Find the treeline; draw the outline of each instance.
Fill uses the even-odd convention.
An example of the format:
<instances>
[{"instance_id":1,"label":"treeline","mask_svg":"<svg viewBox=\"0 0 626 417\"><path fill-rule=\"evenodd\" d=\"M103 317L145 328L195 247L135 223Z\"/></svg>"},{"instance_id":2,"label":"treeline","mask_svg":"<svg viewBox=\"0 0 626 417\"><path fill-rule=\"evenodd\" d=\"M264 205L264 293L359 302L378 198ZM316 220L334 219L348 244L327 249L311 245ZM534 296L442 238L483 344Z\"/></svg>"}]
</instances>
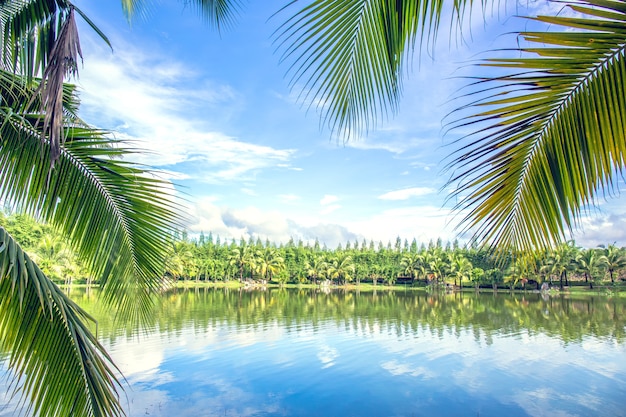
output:
<instances>
[{"instance_id":1,"label":"treeline","mask_svg":"<svg viewBox=\"0 0 626 417\"><path fill-rule=\"evenodd\" d=\"M222 240L219 236L201 234L197 239L183 234L172 238L171 251L166 260L163 275L175 280L214 281L236 280L250 282L338 284L369 282L376 285L401 283L413 285L536 288L545 282L562 287L570 285L587 285L591 288L604 281L614 283L626 272L626 249L612 245L596 248L580 248L573 242L567 242L550 251L524 256L494 256L493 251L486 248L462 246L455 242L432 241L427 244L397 238L393 244L363 240L345 243L332 250L316 241L312 243L291 240L285 244L277 244L259 239ZM57 282L70 283L77 280L92 282L87 272L67 241L54 228L37 223L30 216L0 213L0 224L19 241L47 275Z\"/></svg>"},{"instance_id":2,"label":"treeline","mask_svg":"<svg viewBox=\"0 0 626 417\"><path fill-rule=\"evenodd\" d=\"M606 247L585 249L576 246L574 242L567 242L550 251L524 256L497 256L487 248L460 246L457 241L444 243L440 240L419 245L414 238L411 243L397 238L394 244L362 240L341 244L335 249L329 249L318 242L311 243L291 240L284 245L258 239L222 241L209 232L208 236L201 234L198 239L190 239L185 233L174 242L166 273L170 276L180 280L212 281L233 280L256 282L339 284L368 282L375 284L389 284L402 283L416 285L494 287L525 288L531 284L538 288L543 283L557 284L562 288L569 285L592 285L605 281L616 282L626 270L626 249L611 245Z\"/></svg>"}]
</instances>

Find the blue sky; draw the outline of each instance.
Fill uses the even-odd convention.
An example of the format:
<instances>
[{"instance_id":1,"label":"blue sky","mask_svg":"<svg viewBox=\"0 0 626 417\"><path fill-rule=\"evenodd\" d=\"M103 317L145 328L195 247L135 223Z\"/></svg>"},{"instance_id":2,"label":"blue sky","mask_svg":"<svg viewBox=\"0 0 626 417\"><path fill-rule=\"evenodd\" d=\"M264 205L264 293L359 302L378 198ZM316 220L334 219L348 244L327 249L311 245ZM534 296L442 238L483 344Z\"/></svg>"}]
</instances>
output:
<instances>
[{"instance_id":1,"label":"blue sky","mask_svg":"<svg viewBox=\"0 0 626 417\"><path fill-rule=\"evenodd\" d=\"M219 33L202 21L193 9L175 1L152 2L146 16L127 23L119 1L76 0L77 4L110 39L114 52L85 24L79 24L84 61L77 84L82 88L82 117L93 125L115 131L117 136L133 140L144 152L134 158L162 171L176 185L175 192L186 198L190 232L219 235L223 239L257 236L276 242L285 242L291 237L313 242L315 238L333 248L350 240L395 241L396 237L427 243L432 239L454 240L456 220L447 201L445 157L450 153L455 136L446 132L444 119L457 104L452 99L465 82L457 76L472 74L467 64L485 51L504 45L513 46L516 38L504 34L528 24L503 12L473 19L464 32L464 42L449 33L445 22L433 54L417 55L405 84L400 113L380 123L365 136L345 143L338 142L321 123L316 109L305 109L288 86L287 65L280 65L271 34L288 14L271 17L286 1L245 2L235 25ZM603 202L594 215L583 219L584 231L576 234L576 242L585 246L611 243L626 244L626 217L619 199ZM533 11L548 7L542 2L535 2Z\"/></svg>"}]
</instances>

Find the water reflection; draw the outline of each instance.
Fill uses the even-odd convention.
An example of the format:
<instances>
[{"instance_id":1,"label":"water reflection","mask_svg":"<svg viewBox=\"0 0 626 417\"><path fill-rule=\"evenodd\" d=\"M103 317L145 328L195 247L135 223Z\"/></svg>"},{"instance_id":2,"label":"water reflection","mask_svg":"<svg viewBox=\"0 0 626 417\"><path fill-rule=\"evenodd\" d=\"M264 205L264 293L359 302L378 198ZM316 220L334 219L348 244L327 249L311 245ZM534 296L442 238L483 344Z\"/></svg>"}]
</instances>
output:
<instances>
[{"instance_id":1,"label":"water reflection","mask_svg":"<svg viewBox=\"0 0 626 417\"><path fill-rule=\"evenodd\" d=\"M98 333L133 387L127 392L129 416L269 416L295 415L302 416L441 416L576 416L599 415L625 416L626 381L625 302L619 299L554 297L543 300L539 294L511 295L448 294L434 295L401 291L353 292L334 291L327 294L313 290L286 290L246 291L204 288L171 292L158 298L147 331L113 325L110 312L101 311L92 294L76 293L72 296L99 320Z\"/></svg>"},{"instance_id":2,"label":"water reflection","mask_svg":"<svg viewBox=\"0 0 626 417\"><path fill-rule=\"evenodd\" d=\"M494 334L508 335L544 333L565 343L578 342L589 336L624 344L626 325L626 300L582 296L574 299L564 296L542 298L541 294L477 294L473 293L429 294L422 292L398 291L359 292L349 291L335 291L328 294L312 289L291 290L273 289L263 291L199 288L173 291L157 298L148 331L152 329L161 333L176 333L191 326L199 331L222 322L238 327L256 329L274 326L278 323L288 331L293 331L305 324L318 328L321 323L330 321L346 327L393 332L399 337L425 327L442 339L469 329L476 335L476 340L489 344ZM139 329L113 327L111 312L100 309L93 294L76 291L71 296L98 319L100 336L113 343L121 335L130 336L137 333Z\"/></svg>"}]
</instances>

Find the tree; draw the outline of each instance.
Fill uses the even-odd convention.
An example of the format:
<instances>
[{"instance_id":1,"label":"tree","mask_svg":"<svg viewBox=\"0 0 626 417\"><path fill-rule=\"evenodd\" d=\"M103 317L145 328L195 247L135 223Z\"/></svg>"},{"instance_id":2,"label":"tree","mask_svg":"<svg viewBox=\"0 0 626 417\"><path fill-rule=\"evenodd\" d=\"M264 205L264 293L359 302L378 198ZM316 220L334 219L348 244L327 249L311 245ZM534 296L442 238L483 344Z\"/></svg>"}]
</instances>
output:
<instances>
[{"instance_id":1,"label":"tree","mask_svg":"<svg viewBox=\"0 0 626 417\"><path fill-rule=\"evenodd\" d=\"M585 249L578 253L576 260L579 271L583 273L585 280L589 285L589 289L593 289L593 282L595 281L597 272L604 266L607 264L607 259L595 249L591 248L589 249Z\"/></svg>"},{"instance_id":2,"label":"tree","mask_svg":"<svg viewBox=\"0 0 626 417\"><path fill-rule=\"evenodd\" d=\"M230 250L229 258L229 264L233 266L237 269L239 276L239 281L242 282L243 280L244 268L248 265L252 271L254 263L254 256L253 247L245 245L245 241L244 244L240 246L236 246Z\"/></svg>"},{"instance_id":3,"label":"tree","mask_svg":"<svg viewBox=\"0 0 626 417\"><path fill-rule=\"evenodd\" d=\"M471 272L470 279L474 284L475 285L475 289L478 291L480 284L483 280L485 273L485 271L481 268L475 267L477 268L473 268Z\"/></svg>"},{"instance_id":4,"label":"tree","mask_svg":"<svg viewBox=\"0 0 626 417\"><path fill-rule=\"evenodd\" d=\"M284 260L278 253L277 249L270 247L265 247L265 248L256 252L256 268L260 275L267 281L271 280L273 275L275 275L284 269L285 265Z\"/></svg>"},{"instance_id":5,"label":"tree","mask_svg":"<svg viewBox=\"0 0 626 417\"><path fill-rule=\"evenodd\" d=\"M615 272L620 270L626 267L626 254L624 250L614 245L609 245L605 251L604 259L603 260L607 270L609 273L612 285L614 282L614 276Z\"/></svg>"},{"instance_id":6,"label":"tree","mask_svg":"<svg viewBox=\"0 0 626 417\"><path fill-rule=\"evenodd\" d=\"M347 255L337 255L337 257L331 261L328 265L327 270L328 278L332 279L337 279L339 284L346 283L352 281L354 272L355 272L355 267L351 256Z\"/></svg>"},{"instance_id":7,"label":"tree","mask_svg":"<svg viewBox=\"0 0 626 417\"><path fill-rule=\"evenodd\" d=\"M0 198L14 210L29 214L55 227L66 237L91 274L99 278L104 302L118 306L121 318L142 319L148 314L152 294L159 289L171 229L180 223L176 204L162 190L169 185L148 171L121 158L131 152L125 143L85 124L78 116L78 99L74 87L63 83L66 76L75 72L79 51L76 47L75 13L81 13L67 1L12 1L0 2L1 49L3 58L0 62L0 167ZM10 354L6 365L21 384L14 384L27 399L28 414L38 415L115 416L123 414L119 401L116 369L108 355L84 322L93 320L60 290L22 249L19 241L0 226L0 349Z\"/></svg>"},{"instance_id":8,"label":"tree","mask_svg":"<svg viewBox=\"0 0 626 417\"><path fill-rule=\"evenodd\" d=\"M454 254L451 259L450 272L455 281L455 286L458 278L458 286L462 288L463 280L470 280L472 272L473 267L471 263L467 258L462 255L458 254Z\"/></svg>"}]
</instances>

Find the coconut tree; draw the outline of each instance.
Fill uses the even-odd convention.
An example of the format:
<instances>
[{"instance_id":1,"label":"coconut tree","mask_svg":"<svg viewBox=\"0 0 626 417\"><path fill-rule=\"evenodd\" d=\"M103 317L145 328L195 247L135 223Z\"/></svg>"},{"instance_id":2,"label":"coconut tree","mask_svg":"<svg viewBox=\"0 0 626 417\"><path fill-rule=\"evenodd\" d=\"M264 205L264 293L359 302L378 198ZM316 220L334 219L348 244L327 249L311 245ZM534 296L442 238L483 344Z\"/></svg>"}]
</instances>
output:
<instances>
[{"instance_id":1,"label":"coconut tree","mask_svg":"<svg viewBox=\"0 0 626 417\"><path fill-rule=\"evenodd\" d=\"M578 269L585 277L585 282L589 283L589 288L593 290L593 283L596 277L597 272L607 264L607 258L597 249L589 248L579 252L576 258L576 261Z\"/></svg>"},{"instance_id":2,"label":"coconut tree","mask_svg":"<svg viewBox=\"0 0 626 417\"><path fill-rule=\"evenodd\" d=\"M417 253L408 252L403 254L400 265L404 273L409 275L413 281L418 276L420 269L420 265L422 260L422 256Z\"/></svg>"},{"instance_id":3,"label":"coconut tree","mask_svg":"<svg viewBox=\"0 0 626 417\"><path fill-rule=\"evenodd\" d=\"M469 260L464 256L460 254L453 254L451 258L450 267L450 274L454 279L456 285L458 279L458 286L461 287L464 280L470 280L473 266Z\"/></svg>"},{"instance_id":4,"label":"coconut tree","mask_svg":"<svg viewBox=\"0 0 626 417\"><path fill-rule=\"evenodd\" d=\"M312 260L306 262L305 267L307 275L311 281L315 282L318 278L322 278L325 274L328 267L328 264L325 259L323 255L313 255Z\"/></svg>"},{"instance_id":5,"label":"coconut tree","mask_svg":"<svg viewBox=\"0 0 626 417\"><path fill-rule=\"evenodd\" d=\"M355 271L355 267L351 256L347 255L338 254L328 265L327 271L328 277L332 280L336 278L339 284L348 282L352 280Z\"/></svg>"},{"instance_id":6,"label":"coconut tree","mask_svg":"<svg viewBox=\"0 0 626 417\"><path fill-rule=\"evenodd\" d=\"M256 260L254 248L255 247L247 245L244 241L243 244L238 246L233 247L230 251L228 257L228 263L237 269L239 276L239 281L242 282L245 268L248 267L251 272L252 273L256 264Z\"/></svg>"},{"instance_id":7,"label":"coconut tree","mask_svg":"<svg viewBox=\"0 0 626 417\"><path fill-rule=\"evenodd\" d=\"M610 245L605 249L604 260L604 264L606 268L609 273L612 285L614 283L614 276L616 272L626 267L626 251L622 248L620 248L614 245Z\"/></svg>"},{"instance_id":8,"label":"coconut tree","mask_svg":"<svg viewBox=\"0 0 626 417\"><path fill-rule=\"evenodd\" d=\"M263 249L256 250L256 259L255 264L258 272L264 279L268 281L272 279L272 276L284 269L285 265L284 259L281 257L276 249L272 247L266 247Z\"/></svg>"}]
</instances>

